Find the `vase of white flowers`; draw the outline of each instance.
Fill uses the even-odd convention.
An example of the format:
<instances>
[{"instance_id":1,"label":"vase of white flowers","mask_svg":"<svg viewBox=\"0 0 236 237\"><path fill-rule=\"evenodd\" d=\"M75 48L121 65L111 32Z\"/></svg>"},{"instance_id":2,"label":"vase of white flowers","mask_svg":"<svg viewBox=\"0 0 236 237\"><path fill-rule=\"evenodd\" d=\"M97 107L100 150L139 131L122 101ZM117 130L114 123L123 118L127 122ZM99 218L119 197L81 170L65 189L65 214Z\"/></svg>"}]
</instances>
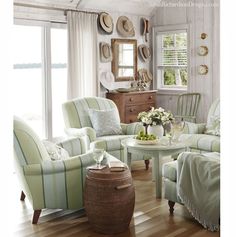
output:
<instances>
[{"instance_id":1,"label":"vase of white flowers","mask_svg":"<svg viewBox=\"0 0 236 237\"><path fill-rule=\"evenodd\" d=\"M164 129L162 125L152 125L148 126L147 130L148 134L153 134L160 138L163 137L164 133Z\"/></svg>"},{"instance_id":2,"label":"vase of white flowers","mask_svg":"<svg viewBox=\"0 0 236 237\"><path fill-rule=\"evenodd\" d=\"M138 114L138 120L142 122L145 129L146 133L151 134L153 134L159 137L159 138L163 136L164 132L164 130L163 126L164 126L170 123L174 118L173 119L173 115L169 110L168 112L163 109L164 108L159 107L158 109L153 107L152 107L150 111L146 112L142 112Z\"/></svg>"}]
</instances>

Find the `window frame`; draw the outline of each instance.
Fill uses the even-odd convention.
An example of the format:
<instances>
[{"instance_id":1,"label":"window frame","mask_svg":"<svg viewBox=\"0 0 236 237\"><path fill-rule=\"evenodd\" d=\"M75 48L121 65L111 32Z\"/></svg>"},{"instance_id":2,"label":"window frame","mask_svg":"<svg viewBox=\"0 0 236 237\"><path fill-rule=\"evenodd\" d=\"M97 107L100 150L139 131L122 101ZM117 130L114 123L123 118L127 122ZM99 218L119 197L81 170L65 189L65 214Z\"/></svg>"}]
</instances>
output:
<instances>
[{"instance_id":1,"label":"window frame","mask_svg":"<svg viewBox=\"0 0 236 237\"><path fill-rule=\"evenodd\" d=\"M42 103L43 127L43 132L45 135L45 139L52 140L54 140L52 128L53 130L52 121L52 83L51 72L52 68L51 59L51 28L67 29L67 24L63 23L58 23L41 21L31 20L14 19L14 24L16 25L31 26L37 26L41 27L41 31L42 43L41 48L42 52L41 54L42 62L41 60L42 66L42 94L43 99Z\"/></svg>"},{"instance_id":2,"label":"window frame","mask_svg":"<svg viewBox=\"0 0 236 237\"><path fill-rule=\"evenodd\" d=\"M153 61L153 71L154 79L153 84L154 88L161 92L165 92L164 93L169 91L178 93L180 92L184 92L188 90L190 81L190 25L188 24L179 24L177 25L156 26L153 27L153 56L154 54ZM158 51L158 46L162 47L162 45L158 41L158 37L160 34L167 33L179 33L184 31L188 32L187 33L187 65L188 81L187 86L169 85L164 85L163 80L163 76L164 70L158 70L158 55L159 49Z\"/></svg>"}]
</instances>

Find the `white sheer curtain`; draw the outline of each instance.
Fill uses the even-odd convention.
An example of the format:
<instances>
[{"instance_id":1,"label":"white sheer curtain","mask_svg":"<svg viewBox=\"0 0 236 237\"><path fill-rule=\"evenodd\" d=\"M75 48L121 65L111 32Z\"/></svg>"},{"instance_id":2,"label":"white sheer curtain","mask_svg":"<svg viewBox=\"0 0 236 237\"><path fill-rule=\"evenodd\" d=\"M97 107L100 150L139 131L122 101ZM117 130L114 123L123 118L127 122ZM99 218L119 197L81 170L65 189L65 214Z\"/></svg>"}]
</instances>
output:
<instances>
[{"instance_id":1,"label":"white sheer curtain","mask_svg":"<svg viewBox=\"0 0 236 237\"><path fill-rule=\"evenodd\" d=\"M68 84L67 93L68 99L72 99L77 97L90 96L95 96L98 94L97 77L97 64L98 66L97 57L97 14L92 14L72 11L68 11L67 14L68 36Z\"/></svg>"}]
</instances>

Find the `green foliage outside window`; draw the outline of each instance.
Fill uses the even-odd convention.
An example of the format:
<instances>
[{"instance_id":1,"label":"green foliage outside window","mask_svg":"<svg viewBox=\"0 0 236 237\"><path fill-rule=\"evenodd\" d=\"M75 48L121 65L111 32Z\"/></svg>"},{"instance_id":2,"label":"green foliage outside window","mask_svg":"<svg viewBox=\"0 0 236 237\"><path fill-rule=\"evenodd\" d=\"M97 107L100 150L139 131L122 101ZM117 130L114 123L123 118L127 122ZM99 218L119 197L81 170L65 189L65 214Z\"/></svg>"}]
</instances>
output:
<instances>
[{"instance_id":1,"label":"green foliage outside window","mask_svg":"<svg viewBox=\"0 0 236 237\"><path fill-rule=\"evenodd\" d=\"M163 69L163 81L164 85L170 85L168 86L174 85L187 86L188 79L187 70L187 33L172 33L174 34L170 34L162 35L162 47L163 47L162 51L163 59L162 57L163 62L163 66L168 66ZM184 67L178 67L181 66L186 66L186 68Z\"/></svg>"}]
</instances>

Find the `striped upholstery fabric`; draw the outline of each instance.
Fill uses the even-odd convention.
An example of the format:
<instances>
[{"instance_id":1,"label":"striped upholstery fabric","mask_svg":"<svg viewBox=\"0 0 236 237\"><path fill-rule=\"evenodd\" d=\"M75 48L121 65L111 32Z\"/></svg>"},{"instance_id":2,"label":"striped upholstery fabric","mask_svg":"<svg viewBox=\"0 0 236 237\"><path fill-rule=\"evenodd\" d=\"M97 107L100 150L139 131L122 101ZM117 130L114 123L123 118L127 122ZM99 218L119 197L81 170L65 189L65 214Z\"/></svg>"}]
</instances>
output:
<instances>
[{"instance_id":1,"label":"striped upholstery fabric","mask_svg":"<svg viewBox=\"0 0 236 237\"><path fill-rule=\"evenodd\" d=\"M213 152L220 152L220 136L210 135L204 134L207 125L211 122L211 118L215 116L220 116L220 100L216 99L210 107L207 119L207 123L197 124L186 122L184 130L184 134L180 135L180 140L184 141L185 139L188 143L191 151L200 152L198 153Z\"/></svg>"},{"instance_id":2,"label":"striped upholstery fabric","mask_svg":"<svg viewBox=\"0 0 236 237\"><path fill-rule=\"evenodd\" d=\"M56 144L68 151L70 157L71 157L75 156L79 154L83 154L87 152L89 150L89 146L90 144L88 138L88 136L82 136L84 137L76 138L70 138L64 141L58 143Z\"/></svg>"},{"instance_id":3,"label":"striped upholstery fabric","mask_svg":"<svg viewBox=\"0 0 236 237\"><path fill-rule=\"evenodd\" d=\"M16 166L16 170L22 185L22 189L32 204L34 210L37 210L47 208L72 209L79 209L83 208L83 196L84 184L86 173L86 167L87 167L95 163L91 153L81 154L87 151L86 142L86 138L73 138L58 144L66 149L72 157L64 160L51 161L46 149L38 137L29 126L27 126L23 120L15 117L14 120L14 159ZM115 159L115 158L106 153L106 158Z\"/></svg>"},{"instance_id":4,"label":"striped upholstery fabric","mask_svg":"<svg viewBox=\"0 0 236 237\"><path fill-rule=\"evenodd\" d=\"M131 135L137 134L144 127L139 123L135 123L127 124L121 123L121 126L123 135L114 135L97 137L91 123L89 116L88 109L109 110L113 108L117 109L115 103L111 100L105 98L97 97L87 97L85 98L78 98L67 102L62 105L64 118L66 129L67 134L71 136L75 136L88 135L91 143L91 147L97 147L104 148L108 152L118 158L122 160L123 158L123 148L120 143L122 139L128 138ZM150 157L137 156L133 156L132 160L148 159ZM88 132L85 131L86 128Z\"/></svg>"},{"instance_id":5,"label":"striped upholstery fabric","mask_svg":"<svg viewBox=\"0 0 236 237\"><path fill-rule=\"evenodd\" d=\"M92 127L88 112L88 109L107 110L109 110L113 108L117 109L117 108L113 101L104 98L92 97L89 97L85 98L80 98L69 101L63 104L62 109L63 107L63 112L66 128L75 128Z\"/></svg>"},{"instance_id":6,"label":"striped upholstery fabric","mask_svg":"<svg viewBox=\"0 0 236 237\"><path fill-rule=\"evenodd\" d=\"M192 149L201 151L212 152L220 152L220 137L218 136L202 134L183 134L180 139L182 140L186 140L191 144L190 147Z\"/></svg>"}]
</instances>

